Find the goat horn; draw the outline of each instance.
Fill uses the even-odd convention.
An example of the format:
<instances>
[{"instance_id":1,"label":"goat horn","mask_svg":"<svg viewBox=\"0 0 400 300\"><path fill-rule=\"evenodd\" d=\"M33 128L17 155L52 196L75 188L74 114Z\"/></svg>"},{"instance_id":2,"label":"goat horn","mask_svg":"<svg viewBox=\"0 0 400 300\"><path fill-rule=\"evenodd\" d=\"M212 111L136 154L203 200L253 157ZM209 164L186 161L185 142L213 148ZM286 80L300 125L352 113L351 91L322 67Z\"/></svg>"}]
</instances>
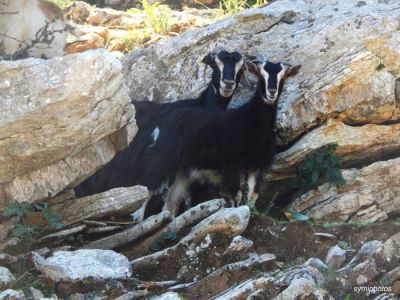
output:
<instances>
[{"instance_id":1,"label":"goat horn","mask_svg":"<svg viewBox=\"0 0 400 300\"><path fill-rule=\"evenodd\" d=\"M243 85L244 86L248 89L251 90L253 90L253 87L248 80L246 76L246 73L243 73L241 81L240 81Z\"/></svg>"}]
</instances>

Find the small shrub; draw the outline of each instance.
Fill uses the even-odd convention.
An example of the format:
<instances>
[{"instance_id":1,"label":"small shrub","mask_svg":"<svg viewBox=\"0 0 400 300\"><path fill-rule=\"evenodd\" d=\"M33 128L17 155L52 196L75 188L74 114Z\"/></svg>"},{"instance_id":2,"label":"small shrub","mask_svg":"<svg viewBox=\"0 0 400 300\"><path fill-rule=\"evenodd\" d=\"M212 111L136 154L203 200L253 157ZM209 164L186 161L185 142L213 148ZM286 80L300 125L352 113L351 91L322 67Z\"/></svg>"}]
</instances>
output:
<instances>
[{"instance_id":1,"label":"small shrub","mask_svg":"<svg viewBox=\"0 0 400 300\"><path fill-rule=\"evenodd\" d=\"M311 154L307 156L303 164L298 167L296 171L296 177L292 182L292 187L298 189L299 193L303 193L318 186L321 182L325 182L339 186L345 184L345 181L342 175L341 169L341 157L334 153L337 147L337 144L329 144L318 149Z\"/></svg>"},{"instance_id":2,"label":"small shrub","mask_svg":"<svg viewBox=\"0 0 400 300\"><path fill-rule=\"evenodd\" d=\"M33 212L32 208L32 204L25 202L18 202L14 201L9 203L8 204L3 214L4 217L9 217L16 216L21 217L28 216Z\"/></svg>"},{"instance_id":3,"label":"small shrub","mask_svg":"<svg viewBox=\"0 0 400 300\"><path fill-rule=\"evenodd\" d=\"M220 3L220 7L224 12L224 13L229 15L237 13L244 9L248 6L246 2L246 0L222 0Z\"/></svg>"},{"instance_id":4,"label":"small shrub","mask_svg":"<svg viewBox=\"0 0 400 300\"><path fill-rule=\"evenodd\" d=\"M257 6L266 5L268 2L268 0L256 0L255 6Z\"/></svg>"},{"instance_id":5,"label":"small shrub","mask_svg":"<svg viewBox=\"0 0 400 300\"><path fill-rule=\"evenodd\" d=\"M146 0L142 0L141 3L143 7L146 18L145 19L146 28L150 31L155 33L162 34L167 34L169 31L169 27L170 9L165 5L161 5L156 2L150 5ZM136 9L132 9L127 11L130 13L136 13L139 11Z\"/></svg>"},{"instance_id":6,"label":"small shrub","mask_svg":"<svg viewBox=\"0 0 400 300\"><path fill-rule=\"evenodd\" d=\"M322 271L323 276L325 277L326 281L330 282L334 282L336 279L336 275L337 275L335 270L331 268L329 268L327 269Z\"/></svg>"},{"instance_id":7,"label":"small shrub","mask_svg":"<svg viewBox=\"0 0 400 300\"><path fill-rule=\"evenodd\" d=\"M47 203L38 203L34 204L23 202L11 201L6 207L5 211L2 213L4 217L11 217L15 216L19 219L13 222L13 236L21 238L31 240L35 238L39 233L39 229L37 225L27 222L26 217L30 215L34 212L39 212L49 225L51 227L55 229L59 229L64 226L61 222L60 216L49 208Z\"/></svg>"},{"instance_id":8,"label":"small shrub","mask_svg":"<svg viewBox=\"0 0 400 300\"><path fill-rule=\"evenodd\" d=\"M77 248L80 247L86 243L86 242L82 234L76 234L78 235L73 235L66 238L67 241L73 246Z\"/></svg>"},{"instance_id":9,"label":"small shrub","mask_svg":"<svg viewBox=\"0 0 400 300\"><path fill-rule=\"evenodd\" d=\"M54 3L58 6L63 9L64 8L72 5L75 1L76 0L49 0L49 1Z\"/></svg>"},{"instance_id":10,"label":"small shrub","mask_svg":"<svg viewBox=\"0 0 400 300\"><path fill-rule=\"evenodd\" d=\"M61 222L61 220L60 216L49 208L47 203L41 203L37 204L33 204L36 210L40 212L45 220L47 221L51 228L60 229L64 226Z\"/></svg>"},{"instance_id":11,"label":"small shrub","mask_svg":"<svg viewBox=\"0 0 400 300\"><path fill-rule=\"evenodd\" d=\"M132 49L141 45L147 41L151 38L150 34L146 31L142 30L130 30L128 33L127 37L125 38L123 42L126 48L125 48L124 52L128 52L132 50Z\"/></svg>"}]
</instances>

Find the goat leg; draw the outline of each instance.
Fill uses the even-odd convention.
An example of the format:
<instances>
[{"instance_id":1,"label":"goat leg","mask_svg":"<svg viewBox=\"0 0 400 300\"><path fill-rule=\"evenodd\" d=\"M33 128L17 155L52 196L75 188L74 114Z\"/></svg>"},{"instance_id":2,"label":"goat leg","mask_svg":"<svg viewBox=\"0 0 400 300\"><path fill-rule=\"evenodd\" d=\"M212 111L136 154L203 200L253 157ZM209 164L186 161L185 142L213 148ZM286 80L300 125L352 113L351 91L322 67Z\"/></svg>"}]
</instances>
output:
<instances>
[{"instance_id":1,"label":"goat leg","mask_svg":"<svg viewBox=\"0 0 400 300\"><path fill-rule=\"evenodd\" d=\"M179 209L179 205L183 199L188 199L189 195L188 190L190 182L187 176L186 176L181 172L177 174L177 175L165 198L165 202L163 207L163 211L168 211L172 219L174 219Z\"/></svg>"}]
</instances>

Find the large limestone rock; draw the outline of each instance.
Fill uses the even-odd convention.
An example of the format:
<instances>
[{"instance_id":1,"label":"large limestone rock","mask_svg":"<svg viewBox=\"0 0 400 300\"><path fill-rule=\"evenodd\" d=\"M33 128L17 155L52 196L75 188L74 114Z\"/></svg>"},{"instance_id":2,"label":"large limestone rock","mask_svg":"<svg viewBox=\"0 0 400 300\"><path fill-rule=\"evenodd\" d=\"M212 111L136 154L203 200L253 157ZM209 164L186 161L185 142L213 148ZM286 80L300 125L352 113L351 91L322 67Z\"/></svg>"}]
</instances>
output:
<instances>
[{"instance_id":1,"label":"large limestone rock","mask_svg":"<svg viewBox=\"0 0 400 300\"><path fill-rule=\"evenodd\" d=\"M202 75L203 67L199 62L205 53L217 46L223 46L230 50L237 49L244 53L263 57L272 60L286 61L297 64L302 63L301 75L287 82L281 100L277 123L277 127L282 144L288 144L310 129L320 124L328 118L336 118L348 124L381 123L398 119L400 114L397 103L400 98L400 85L397 80L400 73L399 27L400 19L396 12L400 5L394 1L380 1L356 2L343 0L327 1L305 0L301 1L281 0L259 9L250 9L220 21L205 28L186 33L177 38L167 40L146 49L139 49L132 52L123 59L124 70L131 95L138 99L147 99L160 102L192 97L199 94L206 85ZM249 95L250 91L244 91L238 98Z\"/></svg>"},{"instance_id":2,"label":"large limestone rock","mask_svg":"<svg viewBox=\"0 0 400 300\"><path fill-rule=\"evenodd\" d=\"M349 169L343 171L343 175L347 183L341 187L331 186L326 183L296 199L291 206L294 209L316 219L334 221L332 220L351 221L381 221L387 219L390 214L397 214L400 210L400 158L390 160L377 162L361 169Z\"/></svg>"},{"instance_id":3,"label":"large limestone rock","mask_svg":"<svg viewBox=\"0 0 400 300\"><path fill-rule=\"evenodd\" d=\"M76 199L72 199L64 201L51 207L61 218L63 224L67 226L91 218L95 219L111 215L119 215L128 214L139 208L148 197L149 195L147 188L142 186L134 186L125 188L123 187L109 190L105 192Z\"/></svg>"},{"instance_id":4,"label":"large limestone rock","mask_svg":"<svg viewBox=\"0 0 400 300\"><path fill-rule=\"evenodd\" d=\"M338 144L336 152L341 156L343 166L354 165L361 163L372 162L382 157L396 155L400 149L400 124L379 125L373 124L368 124L361 126L353 126L344 124L341 120L329 119L327 123L311 131L299 140L287 150L276 155L276 160L269 173L265 175L265 181L279 181L293 176L297 167L304 161L307 156L319 148L330 143Z\"/></svg>"},{"instance_id":5,"label":"large limestone rock","mask_svg":"<svg viewBox=\"0 0 400 300\"><path fill-rule=\"evenodd\" d=\"M110 250L95 250L57 251L50 257L46 259L35 253L34 254L34 261L36 268L42 272L46 277L56 282L63 281L76 281L88 279L99 281L114 279L127 279L133 274L127 258L120 254Z\"/></svg>"},{"instance_id":6,"label":"large limestone rock","mask_svg":"<svg viewBox=\"0 0 400 300\"><path fill-rule=\"evenodd\" d=\"M12 273L11 274L10 270L5 267L0 266L0 289L3 289L11 283L16 280L16 279Z\"/></svg>"},{"instance_id":7,"label":"large limestone rock","mask_svg":"<svg viewBox=\"0 0 400 300\"><path fill-rule=\"evenodd\" d=\"M121 149L129 143L136 131L136 125L133 117L135 108L130 104L127 88L123 84L122 66L119 60L104 51L98 50L48 60L34 59L15 61L0 61L0 165L0 211L7 200L30 201L40 200L55 195L84 178L112 158L116 151Z\"/></svg>"}]
</instances>

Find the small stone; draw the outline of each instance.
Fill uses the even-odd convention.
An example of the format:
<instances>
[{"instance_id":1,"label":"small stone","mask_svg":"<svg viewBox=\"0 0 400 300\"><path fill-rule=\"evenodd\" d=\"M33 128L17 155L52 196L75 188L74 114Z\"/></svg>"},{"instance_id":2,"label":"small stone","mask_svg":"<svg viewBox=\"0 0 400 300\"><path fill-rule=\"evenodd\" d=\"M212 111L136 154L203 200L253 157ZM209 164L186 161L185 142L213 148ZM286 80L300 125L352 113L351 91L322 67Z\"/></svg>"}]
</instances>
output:
<instances>
[{"instance_id":1,"label":"small stone","mask_svg":"<svg viewBox=\"0 0 400 300\"><path fill-rule=\"evenodd\" d=\"M181 299L177 293L173 292L168 292L166 293L161 295L157 297L153 298L153 300L179 300Z\"/></svg>"},{"instance_id":2,"label":"small stone","mask_svg":"<svg viewBox=\"0 0 400 300\"><path fill-rule=\"evenodd\" d=\"M16 279L12 273L7 268L0 266L0 289L4 289L6 287L11 283L16 280Z\"/></svg>"},{"instance_id":3,"label":"small stone","mask_svg":"<svg viewBox=\"0 0 400 300\"><path fill-rule=\"evenodd\" d=\"M128 259L124 256L111 250L87 249L82 250L70 251L60 251L56 252L50 257L46 259L36 254L33 256L35 265L38 270L42 271L45 276L56 282L61 281L72 281L89 279L100 280L100 281L112 279L126 279L130 277L132 272Z\"/></svg>"},{"instance_id":4,"label":"small stone","mask_svg":"<svg viewBox=\"0 0 400 300\"><path fill-rule=\"evenodd\" d=\"M229 246L226 250L224 254L229 253L247 252L251 247L253 247L254 242L242 236L237 236L233 238Z\"/></svg>"},{"instance_id":5,"label":"small stone","mask_svg":"<svg viewBox=\"0 0 400 300\"><path fill-rule=\"evenodd\" d=\"M321 289L317 287L315 282L312 280L304 278L299 278L291 282L288 288L287 288L281 293L273 299L277 300L281 300L304 299L308 299L309 296L311 300L312 299L323 300L327 299L330 300L334 300L326 291Z\"/></svg>"},{"instance_id":6,"label":"small stone","mask_svg":"<svg viewBox=\"0 0 400 300\"><path fill-rule=\"evenodd\" d=\"M311 266L318 269L321 272L327 271L329 269L327 265L324 262L317 258L309 258L304 264L304 266Z\"/></svg>"},{"instance_id":7,"label":"small stone","mask_svg":"<svg viewBox=\"0 0 400 300\"><path fill-rule=\"evenodd\" d=\"M0 293L0 300L25 300L26 298L22 290L16 290L8 289Z\"/></svg>"},{"instance_id":8,"label":"small stone","mask_svg":"<svg viewBox=\"0 0 400 300\"><path fill-rule=\"evenodd\" d=\"M325 262L327 266L335 270L339 269L346 259L346 251L341 248L337 245L336 245L329 249Z\"/></svg>"},{"instance_id":9,"label":"small stone","mask_svg":"<svg viewBox=\"0 0 400 300\"><path fill-rule=\"evenodd\" d=\"M29 288L29 289L31 293L34 300L40 300L44 298L44 294L39 290L32 287Z\"/></svg>"},{"instance_id":10,"label":"small stone","mask_svg":"<svg viewBox=\"0 0 400 300\"><path fill-rule=\"evenodd\" d=\"M148 293L148 291L146 290L140 290L138 291L132 291L125 294L115 299L116 300L129 300L141 298L147 295Z\"/></svg>"},{"instance_id":11,"label":"small stone","mask_svg":"<svg viewBox=\"0 0 400 300\"><path fill-rule=\"evenodd\" d=\"M359 264L354 267L344 268L337 272L337 277L338 281L342 284L344 288L349 288L356 285L364 285L372 281L379 275L379 271L377 269L376 263L374 259L370 257L370 258Z\"/></svg>"},{"instance_id":12,"label":"small stone","mask_svg":"<svg viewBox=\"0 0 400 300\"><path fill-rule=\"evenodd\" d=\"M390 263L395 260L397 260L400 255L400 232L392 236L387 240L384 242L382 250L382 255L386 262Z\"/></svg>"},{"instance_id":13,"label":"small stone","mask_svg":"<svg viewBox=\"0 0 400 300\"><path fill-rule=\"evenodd\" d=\"M394 282L392 286L392 290L393 292L396 296L400 296L400 280L398 280Z\"/></svg>"},{"instance_id":14,"label":"small stone","mask_svg":"<svg viewBox=\"0 0 400 300\"><path fill-rule=\"evenodd\" d=\"M400 267L397 267L392 270L388 272L382 277L382 281L384 282L391 281L389 282L394 282L399 280L400 282Z\"/></svg>"},{"instance_id":15,"label":"small stone","mask_svg":"<svg viewBox=\"0 0 400 300\"><path fill-rule=\"evenodd\" d=\"M377 240L373 240L366 243L362 245L362 246L356 255L344 268L350 268L355 265L360 263L366 259L367 257L371 257L382 250L383 242Z\"/></svg>"},{"instance_id":16,"label":"small stone","mask_svg":"<svg viewBox=\"0 0 400 300\"><path fill-rule=\"evenodd\" d=\"M377 252L382 246L383 245L382 241L374 240L366 243L361 247L357 255L360 256L364 257L367 256L371 256Z\"/></svg>"}]
</instances>

